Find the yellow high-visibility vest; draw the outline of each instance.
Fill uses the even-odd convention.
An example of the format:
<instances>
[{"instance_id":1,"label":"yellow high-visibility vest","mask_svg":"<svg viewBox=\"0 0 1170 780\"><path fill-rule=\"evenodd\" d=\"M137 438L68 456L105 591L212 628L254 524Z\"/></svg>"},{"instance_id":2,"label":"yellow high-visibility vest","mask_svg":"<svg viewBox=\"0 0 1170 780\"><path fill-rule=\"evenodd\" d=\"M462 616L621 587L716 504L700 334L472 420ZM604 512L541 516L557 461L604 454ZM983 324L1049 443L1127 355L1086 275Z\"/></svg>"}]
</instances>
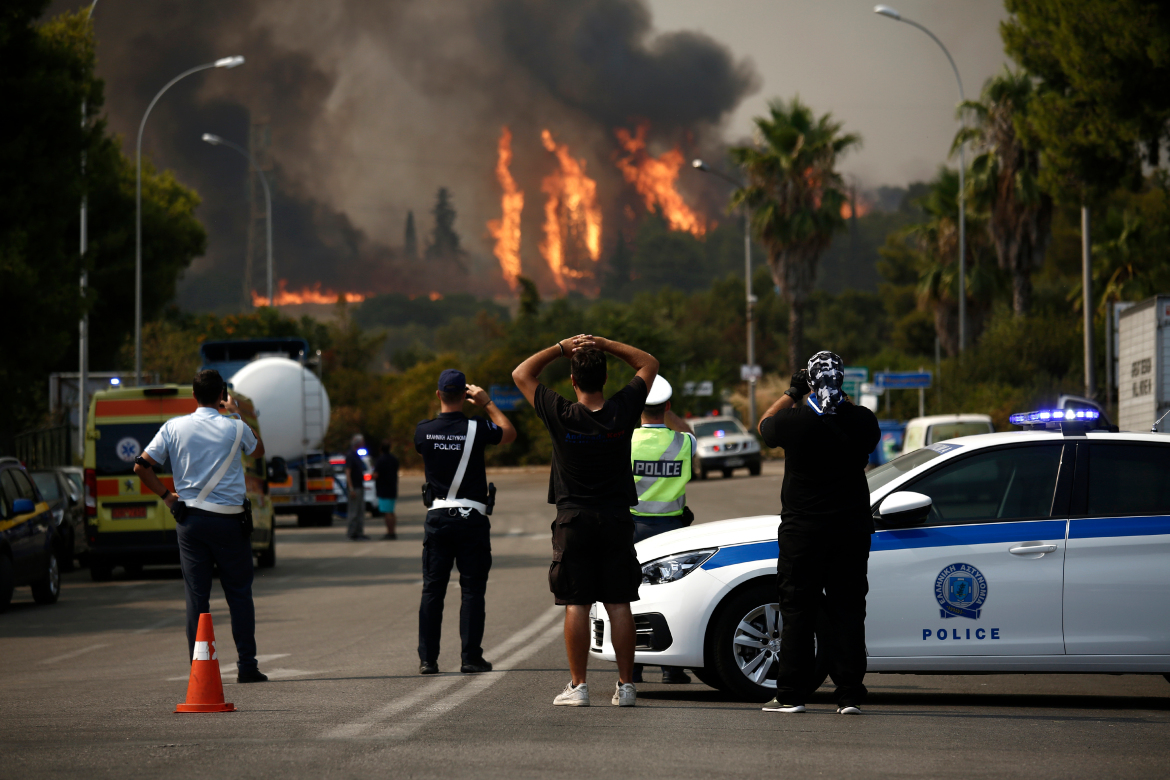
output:
<instances>
[{"instance_id":1,"label":"yellow high-visibility vest","mask_svg":"<svg viewBox=\"0 0 1170 780\"><path fill-rule=\"evenodd\" d=\"M631 511L634 515L651 516L676 516L682 514L686 501L685 490L691 476L692 445L690 436L664 427L641 427L633 432L631 443L632 467L639 503Z\"/></svg>"}]
</instances>

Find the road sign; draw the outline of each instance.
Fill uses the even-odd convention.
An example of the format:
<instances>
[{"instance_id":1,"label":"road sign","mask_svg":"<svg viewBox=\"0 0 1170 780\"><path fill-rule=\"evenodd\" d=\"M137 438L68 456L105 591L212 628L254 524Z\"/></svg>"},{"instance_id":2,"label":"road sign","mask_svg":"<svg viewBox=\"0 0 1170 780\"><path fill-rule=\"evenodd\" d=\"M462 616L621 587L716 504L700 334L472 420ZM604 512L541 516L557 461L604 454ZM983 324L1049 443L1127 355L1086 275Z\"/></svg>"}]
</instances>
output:
<instances>
[{"instance_id":1,"label":"road sign","mask_svg":"<svg viewBox=\"0 0 1170 780\"><path fill-rule=\"evenodd\" d=\"M713 381L688 381L683 383L683 395L687 396L708 397L713 395Z\"/></svg>"},{"instance_id":2,"label":"road sign","mask_svg":"<svg viewBox=\"0 0 1170 780\"><path fill-rule=\"evenodd\" d=\"M884 389L872 383L865 382L860 384L859 391L860 395L879 395L883 393Z\"/></svg>"},{"instance_id":3,"label":"road sign","mask_svg":"<svg viewBox=\"0 0 1170 780\"><path fill-rule=\"evenodd\" d=\"M843 392L851 397L856 398L861 391L860 385L868 381L869 375L868 367L851 367L847 366L843 368L844 377L842 387Z\"/></svg>"},{"instance_id":4,"label":"road sign","mask_svg":"<svg viewBox=\"0 0 1170 780\"><path fill-rule=\"evenodd\" d=\"M924 372L896 372L876 373L874 379L877 386L886 390L897 389L911 389L928 388L932 386L932 372L926 371Z\"/></svg>"},{"instance_id":5,"label":"road sign","mask_svg":"<svg viewBox=\"0 0 1170 780\"><path fill-rule=\"evenodd\" d=\"M746 381L754 379L759 380L762 376L762 367L759 365L755 365L741 364L741 379Z\"/></svg>"},{"instance_id":6,"label":"road sign","mask_svg":"<svg viewBox=\"0 0 1170 780\"><path fill-rule=\"evenodd\" d=\"M519 408L525 401L523 395L515 386L499 385L491 385L489 389L489 394L492 400L501 411L514 411Z\"/></svg>"}]
</instances>

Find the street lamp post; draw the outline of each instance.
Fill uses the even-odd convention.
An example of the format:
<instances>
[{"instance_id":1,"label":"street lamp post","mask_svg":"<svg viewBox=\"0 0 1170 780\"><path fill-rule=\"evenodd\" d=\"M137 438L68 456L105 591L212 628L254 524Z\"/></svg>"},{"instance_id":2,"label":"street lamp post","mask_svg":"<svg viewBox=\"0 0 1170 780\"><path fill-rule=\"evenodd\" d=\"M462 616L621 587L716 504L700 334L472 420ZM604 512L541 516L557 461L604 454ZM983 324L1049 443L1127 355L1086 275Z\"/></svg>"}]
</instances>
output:
<instances>
[{"instance_id":1,"label":"street lamp post","mask_svg":"<svg viewBox=\"0 0 1170 780\"><path fill-rule=\"evenodd\" d=\"M223 145L236 151L246 158L259 176L263 186L266 204L267 252L267 298L269 306L274 306L272 238L272 206L269 185L265 175L255 160L246 149L232 142L210 133L205 133L201 136L203 141L212 145Z\"/></svg>"},{"instance_id":2,"label":"street lamp post","mask_svg":"<svg viewBox=\"0 0 1170 780\"><path fill-rule=\"evenodd\" d=\"M87 158L84 148L81 155L81 169L83 190L80 207L79 252L80 280L80 296L83 309L79 324L78 418L78 429L77 452L79 458L84 458L86 422L88 407L87 389L88 381L88 311L86 305L88 278L85 261L88 243L87 191L85 185L85 174ZM83 98L81 105L81 126L84 131L87 124L87 101ZM92 15L98 0L93 0L87 12L87 20L92 21Z\"/></svg>"},{"instance_id":3,"label":"street lamp post","mask_svg":"<svg viewBox=\"0 0 1170 780\"><path fill-rule=\"evenodd\" d=\"M965 140L960 146L959 191L958 200L959 222L959 347L960 354L965 350L967 331L966 300L965 213ZM940 47L950 63L958 84L960 103L965 101L964 92L960 75L954 60L943 43L926 27L901 15L897 10L885 5L878 5L873 8L875 13L913 26L924 32ZM961 126L965 127L965 117L960 115Z\"/></svg>"},{"instance_id":4,"label":"street lamp post","mask_svg":"<svg viewBox=\"0 0 1170 780\"><path fill-rule=\"evenodd\" d=\"M749 415L748 426L750 430L755 427L757 413L756 400L756 386L757 380L754 373L754 335L753 312L756 299L752 292L751 248L750 227L750 211L745 202L743 206L744 226L745 288L747 347L747 364L749 368ZM739 188L744 187L743 183L724 173L709 167L700 159L695 159L692 164L695 169L718 176Z\"/></svg>"},{"instance_id":5,"label":"street lamp post","mask_svg":"<svg viewBox=\"0 0 1170 780\"><path fill-rule=\"evenodd\" d=\"M135 235L136 256L135 273L135 366L136 386L141 386L142 382L142 257L141 224L141 151L143 131L150 113L156 103L169 88L185 77L204 70L214 68L234 68L244 63L244 56L237 56L223 58L187 70L172 79L157 93L148 106L141 121L137 137L136 152L136 212Z\"/></svg>"}]
</instances>

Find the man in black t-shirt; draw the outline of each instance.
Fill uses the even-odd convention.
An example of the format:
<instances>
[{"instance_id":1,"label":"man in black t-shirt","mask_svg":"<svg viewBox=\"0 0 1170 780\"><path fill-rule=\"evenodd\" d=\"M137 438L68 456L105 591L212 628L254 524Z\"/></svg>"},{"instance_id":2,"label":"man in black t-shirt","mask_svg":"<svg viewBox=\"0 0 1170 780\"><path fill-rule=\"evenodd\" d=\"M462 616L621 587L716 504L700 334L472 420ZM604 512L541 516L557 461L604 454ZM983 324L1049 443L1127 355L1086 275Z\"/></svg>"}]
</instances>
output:
<instances>
[{"instance_id":1,"label":"man in black t-shirt","mask_svg":"<svg viewBox=\"0 0 1170 780\"><path fill-rule=\"evenodd\" d=\"M431 499L425 521L423 548L423 588L419 616L420 674L437 674L444 598L453 564L459 567L462 602L460 617L463 674L491 671L492 665L483 659L481 643L484 631L486 583L491 565L490 522L487 517L490 498L484 463L484 451L488 445L508 444L516 439L516 429L483 389L467 383L463 372L448 368L441 373L438 385L441 413L437 418L420 422L416 428L415 448L423 457L428 494ZM461 410L465 401L485 409L491 420L479 417L469 419Z\"/></svg>"},{"instance_id":2,"label":"man in black t-shirt","mask_svg":"<svg viewBox=\"0 0 1170 780\"><path fill-rule=\"evenodd\" d=\"M589 706L586 676L590 640L589 609L594 602L602 601L609 615L619 677L612 704L632 707L636 700L633 678L635 630L629 602L637 600L642 573L633 548L633 521L629 510L638 500L630 466L632 433L638 424L648 391L658 373L658 360L644 351L600 337L581 334L534 354L513 371L513 380L547 428L554 444L548 499L558 510L552 529L553 557L548 579L557 604L566 606L565 625L566 647L572 680L554 700L555 705ZM570 376L578 402L572 403L538 381L543 368L562 356L570 359ZM606 378L606 353L616 356L636 370L635 378L607 400L602 393Z\"/></svg>"},{"instance_id":3,"label":"man in black t-shirt","mask_svg":"<svg viewBox=\"0 0 1170 780\"><path fill-rule=\"evenodd\" d=\"M881 437L876 417L868 408L853 405L842 392L843 368L841 358L830 352L819 352L809 361L807 370L793 375L791 386L765 413L758 426L766 445L785 449L785 472L781 496L782 508L778 539L777 581L782 624L776 698L764 707L764 711L803 712L805 699L813 692L815 664L814 633L817 616L823 607L827 615L826 643L832 650L831 674L837 685L838 713L858 714L867 692L863 680L867 665L864 630L867 569L873 523L864 466Z\"/></svg>"},{"instance_id":4,"label":"man in black t-shirt","mask_svg":"<svg viewBox=\"0 0 1170 780\"><path fill-rule=\"evenodd\" d=\"M391 451L391 445L390 441L383 441L381 448L381 454L375 462L372 476L374 480L376 496L378 503L378 511L382 514L386 527L385 540L397 540L396 529L396 502L398 490L398 483L399 461Z\"/></svg>"}]
</instances>

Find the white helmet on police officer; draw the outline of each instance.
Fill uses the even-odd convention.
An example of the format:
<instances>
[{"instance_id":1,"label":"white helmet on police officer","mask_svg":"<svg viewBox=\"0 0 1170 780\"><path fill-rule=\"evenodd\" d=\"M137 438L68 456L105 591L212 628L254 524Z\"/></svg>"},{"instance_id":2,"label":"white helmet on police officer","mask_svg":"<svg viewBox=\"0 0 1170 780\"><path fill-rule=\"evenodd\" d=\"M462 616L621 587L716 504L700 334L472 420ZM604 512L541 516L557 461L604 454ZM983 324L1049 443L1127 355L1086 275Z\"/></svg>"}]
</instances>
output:
<instances>
[{"instance_id":1,"label":"white helmet on police officer","mask_svg":"<svg viewBox=\"0 0 1170 780\"><path fill-rule=\"evenodd\" d=\"M650 389L645 402L646 406L654 406L664 404L672 398L672 386L663 376L657 375Z\"/></svg>"}]
</instances>

